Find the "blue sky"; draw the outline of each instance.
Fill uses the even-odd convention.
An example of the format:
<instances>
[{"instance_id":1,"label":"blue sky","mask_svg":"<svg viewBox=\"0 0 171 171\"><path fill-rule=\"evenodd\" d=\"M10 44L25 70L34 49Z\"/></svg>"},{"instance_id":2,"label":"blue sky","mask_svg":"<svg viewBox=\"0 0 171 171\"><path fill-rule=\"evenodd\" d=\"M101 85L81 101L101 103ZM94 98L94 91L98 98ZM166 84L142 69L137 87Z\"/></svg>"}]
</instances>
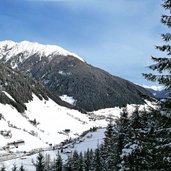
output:
<instances>
[{"instance_id":1,"label":"blue sky","mask_svg":"<svg viewBox=\"0 0 171 171\"><path fill-rule=\"evenodd\" d=\"M101 68L107 71L113 75L116 75L129 80L135 83L144 84L154 84L145 80L141 74L150 71L145 67L153 63L151 62L150 56L161 55L153 46L162 44L160 34L167 30L165 28L160 22L160 18L163 12L163 10L161 6L162 0L81 0L1 0L0 9L0 40L6 40L21 41L26 40L39 42L45 44L56 44L64 48L77 54L83 58L89 63L93 65Z\"/></svg>"}]
</instances>

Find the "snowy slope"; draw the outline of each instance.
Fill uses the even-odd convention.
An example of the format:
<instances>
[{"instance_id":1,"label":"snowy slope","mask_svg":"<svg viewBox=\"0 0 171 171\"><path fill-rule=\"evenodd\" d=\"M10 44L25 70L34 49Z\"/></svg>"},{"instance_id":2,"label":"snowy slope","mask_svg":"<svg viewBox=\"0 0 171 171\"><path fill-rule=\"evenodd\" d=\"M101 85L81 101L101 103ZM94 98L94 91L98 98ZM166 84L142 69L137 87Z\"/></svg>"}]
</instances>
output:
<instances>
[{"instance_id":1,"label":"snowy slope","mask_svg":"<svg viewBox=\"0 0 171 171\"><path fill-rule=\"evenodd\" d=\"M83 132L88 130L94 127L106 127L110 116L114 119L118 117L122 109L120 108L112 108L95 111L87 114L84 114L77 111L60 106L50 99L48 100L41 100L33 94L33 100L27 103L26 102L27 110L23 114L19 113L15 108L9 105L0 104L0 114L2 114L2 117L0 121L0 131L10 131L11 137L6 137L0 134L0 168L4 163L7 168L7 171L9 171L15 162L19 167L23 163L28 171L36 171L32 164L32 157L35 161L37 154L35 154L39 151L47 151L44 153L50 154L52 159L56 157L58 150L51 150L57 148L60 144L62 142L71 138L79 139L77 140L74 145L68 144L67 147L62 154L64 161L67 157L66 151L70 152L74 150L81 151L86 151L87 148L91 148L95 149L103 140L104 134L104 129L98 129L97 132L90 132L80 139L79 137ZM5 150L4 147L6 147L8 143L15 142L20 140L24 140L24 144L16 146L10 146L10 148ZM128 105L127 107L130 115L136 106L133 105ZM36 125L31 124L29 121L36 121ZM142 105L140 108L147 107Z\"/></svg>"},{"instance_id":2,"label":"snowy slope","mask_svg":"<svg viewBox=\"0 0 171 171\"><path fill-rule=\"evenodd\" d=\"M51 162L52 161L55 159L56 159L56 155L59 153L63 159L64 163L67 158L69 154L67 153L66 152L66 151L70 151L71 153L75 150L77 150L79 152L83 152L87 151L88 148L91 149L95 150L97 148L98 144L100 144L103 142L104 134L105 129L103 128L99 129L96 129L98 130L94 132L90 132L80 139L83 141L79 143L75 143L73 147L71 144L68 144L66 149L62 152L59 150L48 150L41 153L45 156L48 155L50 155ZM1 168L4 164L6 167L6 171L11 171L11 169L15 163L16 164L18 168L19 167L23 164L25 168L29 171L36 171L35 167L33 165L32 161L36 161L37 154L33 154L35 155L21 157L11 160L6 161L4 162L0 162L0 166Z\"/></svg>"},{"instance_id":3,"label":"snowy slope","mask_svg":"<svg viewBox=\"0 0 171 171\"><path fill-rule=\"evenodd\" d=\"M141 86L147 89L152 89L156 91L162 91L164 89L163 86L154 86L156 85L153 86L143 85Z\"/></svg>"},{"instance_id":4,"label":"snowy slope","mask_svg":"<svg viewBox=\"0 0 171 171\"><path fill-rule=\"evenodd\" d=\"M48 100L40 100L37 96L33 94L33 100L27 103L26 102L27 109L24 113L20 113L13 107L9 105L0 104L0 112L1 116L0 123L0 131L6 132L10 132L10 136L0 135L0 168L4 163L7 168L7 171L10 170L14 163L18 164L19 167L23 163L29 171L36 169L32 165L32 158L36 159L36 155L29 157L25 156L25 154L33 154L39 151L47 149L51 149L57 146L62 142L70 138L78 138L83 132L88 130L93 127L106 126L107 122L105 119L101 120L96 120L94 121L90 119L90 115L81 113L75 110L69 109L65 107L60 106L50 99ZM97 142L102 142L104 130L101 130L100 132L91 137L86 140L83 138L85 144L78 144L75 146L77 151L85 151L87 147L96 149ZM24 141L24 144L18 146L13 145L5 149L8 143L18 142L19 141ZM47 153L51 154L54 159L57 152L56 150L54 151L50 151ZM34 125L29 122L35 120L39 124ZM11 100L15 100L6 92L5 93ZM67 155L63 153L63 158L66 159ZM23 154L26 160L21 160ZM64 129L70 130L69 132L65 132ZM94 145L94 139L96 142Z\"/></svg>"},{"instance_id":5,"label":"snowy slope","mask_svg":"<svg viewBox=\"0 0 171 171\"><path fill-rule=\"evenodd\" d=\"M23 41L19 43L13 41L8 40L0 42L0 59L2 59L7 62L9 60L15 56L22 54L23 56L18 59L21 60L17 62L22 62L28 58L29 57L36 54L40 55L40 57L47 57L50 59L52 55L56 55L71 56L77 58L82 61L84 62L84 60L80 57L79 56L64 49L58 46L54 45L46 45L40 44L36 42ZM17 63L13 63L13 68L17 67ZM5 58L5 59L2 58L6 57Z\"/></svg>"},{"instance_id":6,"label":"snowy slope","mask_svg":"<svg viewBox=\"0 0 171 171\"><path fill-rule=\"evenodd\" d=\"M143 87L147 89L147 90L153 94L153 96L159 99L161 99L166 98L170 96L170 89L166 89L162 86L149 86L143 85Z\"/></svg>"},{"instance_id":7,"label":"snowy slope","mask_svg":"<svg viewBox=\"0 0 171 171\"><path fill-rule=\"evenodd\" d=\"M65 95L63 95L58 97L62 98L60 99L72 105L76 104L76 100L72 97Z\"/></svg>"},{"instance_id":8,"label":"snowy slope","mask_svg":"<svg viewBox=\"0 0 171 171\"><path fill-rule=\"evenodd\" d=\"M53 162L55 158L56 160L56 156L58 153L62 156L63 162L65 162L70 154L75 150L79 152L83 152L87 151L88 148L91 149L95 150L99 144L103 143L105 128L100 128L93 132L90 131L82 137L78 137L78 140L76 137L76 141L74 141L65 145L63 150L62 152L60 148L55 149L51 148L47 148L46 147L44 151L41 151L44 156L50 155L51 162L52 160ZM32 171L36 171L35 167L33 165L33 160L35 163L38 153L33 154L28 156L21 153L19 153L15 155L14 159L11 159L0 162L0 167L4 165L6 166L6 171L10 171L14 164L16 164L18 168L19 167L23 164L27 170ZM90 123L97 126L101 125L106 126L108 119L109 116L115 119L117 118L122 110L121 108L108 108L110 109L105 109L93 112L94 113L89 113L89 117L95 119L93 124L92 120ZM134 111L135 107L135 105L127 105L127 108L130 115ZM148 105L152 105L151 102L147 102L147 104L143 106L144 105L139 105L141 111L144 107L148 109Z\"/></svg>"},{"instance_id":9,"label":"snowy slope","mask_svg":"<svg viewBox=\"0 0 171 171\"><path fill-rule=\"evenodd\" d=\"M0 104L0 112L3 117L0 121L0 131L10 131L13 136L11 138L7 138L1 135L0 136L0 142L1 142L0 146L3 147L9 142L16 141L22 138L25 142L25 144L21 146L16 149L11 149L12 151L21 150L25 151L37 148L48 146L48 144L53 144L51 145L57 144L70 137L74 138L79 135L84 131L89 129L94 126L101 126L101 121L89 121L89 116L81 113L75 110L72 110L58 105L50 99L48 101L44 100L41 101L37 96L33 95L33 100L26 104L27 108L24 114L19 113L16 109L8 105ZM35 120L38 124L34 125L29 122ZM70 131L69 133L65 133L64 129L69 129ZM34 136L30 134L36 135Z\"/></svg>"},{"instance_id":10,"label":"snowy slope","mask_svg":"<svg viewBox=\"0 0 171 171\"><path fill-rule=\"evenodd\" d=\"M87 130L93 127L105 127L108 122L108 117L111 116L114 118L118 117L121 110L120 108L115 108L100 110L92 113L84 114L76 110L69 109L65 107L60 106L50 99L48 100L41 100L33 94L33 100L27 103L26 104L27 110L22 114L18 112L15 108L9 105L0 104L0 113L2 116L0 122L0 131L10 131L12 137L0 135L0 140L1 144L0 145L1 149L7 145L7 143L17 141L21 139L25 141L25 144L20 146L17 148L10 148L10 151L27 151L31 150L35 148L45 147L49 147L49 144L55 145L67 139L72 138L78 137L82 133ZM135 107L132 105L128 105L128 109L131 113ZM70 131L64 131L68 129Z\"/></svg>"}]
</instances>

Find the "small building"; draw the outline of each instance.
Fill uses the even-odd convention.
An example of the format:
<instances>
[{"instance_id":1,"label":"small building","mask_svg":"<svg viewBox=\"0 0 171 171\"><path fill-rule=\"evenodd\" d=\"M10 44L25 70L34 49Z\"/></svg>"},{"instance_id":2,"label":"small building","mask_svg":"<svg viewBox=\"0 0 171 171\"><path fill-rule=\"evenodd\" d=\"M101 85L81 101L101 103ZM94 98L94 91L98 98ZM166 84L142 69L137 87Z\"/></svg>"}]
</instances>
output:
<instances>
[{"instance_id":1,"label":"small building","mask_svg":"<svg viewBox=\"0 0 171 171\"><path fill-rule=\"evenodd\" d=\"M7 143L6 147L7 145L10 149L10 147L14 147L18 148L20 145L24 145L25 143L26 142L22 140L18 140L13 142Z\"/></svg>"},{"instance_id":2,"label":"small building","mask_svg":"<svg viewBox=\"0 0 171 171\"><path fill-rule=\"evenodd\" d=\"M70 134L70 129L65 129L64 132L68 134L69 132Z\"/></svg>"}]
</instances>

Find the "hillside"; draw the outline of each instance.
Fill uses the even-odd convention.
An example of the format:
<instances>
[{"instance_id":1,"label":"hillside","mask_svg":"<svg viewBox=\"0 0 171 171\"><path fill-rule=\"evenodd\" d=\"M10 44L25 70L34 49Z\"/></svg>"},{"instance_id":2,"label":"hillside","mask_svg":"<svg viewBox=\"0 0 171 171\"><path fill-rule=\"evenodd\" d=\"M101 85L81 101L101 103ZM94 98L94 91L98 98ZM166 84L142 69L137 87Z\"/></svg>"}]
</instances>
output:
<instances>
[{"instance_id":1,"label":"hillside","mask_svg":"<svg viewBox=\"0 0 171 171\"><path fill-rule=\"evenodd\" d=\"M0 99L0 103L5 104L9 104L16 108L18 111L22 113L27 109L25 103L27 103L32 100L33 100L33 96L31 95L35 94L40 100L46 99L44 100L48 100L50 98L54 100L57 104L71 108L74 108L71 105L61 100L59 97L55 96L54 96L43 87L39 82L35 81L27 76L28 75L24 75L19 72L15 71L8 67L3 65L4 64L0 64L0 94L1 98Z\"/></svg>"},{"instance_id":2,"label":"hillside","mask_svg":"<svg viewBox=\"0 0 171 171\"><path fill-rule=\"evenodd\" d=\"M140 95L145 93L146 95L147 91L145 89L119 77L113 76L103 70L86 63L82 58L57 46L51 45L43 45L26 41L18 43L10 41L4 41L0 43L0 61L30 76L39 81L41 81L46 88L55 95L60 96L66 96L73 99L75 107L81 108L87 111L92 111L100 109L113 107L118 106L122 107L128 104L141 104L144 102Z\"/></svg>"},{"instance_id":3,"label":"hillside","mask_svg":"<svg viewBox=\"0 0 171 171\"><path fill-rule=\"evenodd\" d=\"M162 99L166 98L170 96L170 89L166 89L162 87L157 87L153 86L149 87L151 86L142 86L145 88L155 97L158 99Z\"/></svg>"},{"instance_id":4,"label":"hillside","mask_svg":"<svg viewBox=\"0 0 171 171\"><path fill-rule=\"evenodd\" d=\"M105 117L103 120L96 120L94 115L89 115L81 113L78 111L67 107L67 106L72 107L72 106L64 102L59 99L55 98L44 88L40 84L28 77L5 66L0 64L0 126L0 153L3 153L3 151L11 152L22 151L29 151L38 148L49 147L50 145L54 145L60 143L65 140L77 137L84 132L95 126L101 126L106 125ZM17 145L18 142L23 142L21 146Z\"/></svg>"}]
</instances>

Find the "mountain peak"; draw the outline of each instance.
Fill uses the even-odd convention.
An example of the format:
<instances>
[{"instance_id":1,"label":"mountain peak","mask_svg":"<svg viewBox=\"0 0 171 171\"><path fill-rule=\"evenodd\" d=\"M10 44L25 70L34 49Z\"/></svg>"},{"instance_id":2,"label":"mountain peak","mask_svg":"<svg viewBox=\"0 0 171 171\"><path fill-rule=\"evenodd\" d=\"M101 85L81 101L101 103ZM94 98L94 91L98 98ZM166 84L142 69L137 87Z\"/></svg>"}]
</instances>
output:
<instances>
[{"instance_id":1,"label":"mountain peak","mask_svg":"<svg viewBox=\"0 0 171 171\"><path fill-rule=\"evenodd\" d=\"M0 59L2 59L5 55L5 61L7 61L12 58L12 57L17 55L21 53L27 54L25 57L37 54L41 55L39 56L51 57L51 55L55 55L70 56L77 58L82 61L84 62L84 60L82 58L75 54L64 49L63 48L56 45L47 45L41 44L37 42L21 41L23 42L15 42L10 40L0 41Z\"/></svg>"},{"instance_id":2,"label":"mountain peak","mask_svg":"<svg viewBox=\"0 0 171 171\"><path fill-rule=\"evenodd\" d=\"M100 69L88 64L82 59L76 55L65 50L60 47L53 45L43 45L35 42L31 42L25 41L18 43L10 41L6 41L4 42L0 42L0 62L1 62L26 74L40 82L51 92L56 96L64 97L65 95L68 97L73 97L75 103L75 107L82 109L86 111L92 111L104 108L108 108L118 106L122 107L129 103L136 104L140 104L145 103L140 95L146 93L147 90L133 84L128 81L112 75Z\"/></svg>"}]
</instances>

